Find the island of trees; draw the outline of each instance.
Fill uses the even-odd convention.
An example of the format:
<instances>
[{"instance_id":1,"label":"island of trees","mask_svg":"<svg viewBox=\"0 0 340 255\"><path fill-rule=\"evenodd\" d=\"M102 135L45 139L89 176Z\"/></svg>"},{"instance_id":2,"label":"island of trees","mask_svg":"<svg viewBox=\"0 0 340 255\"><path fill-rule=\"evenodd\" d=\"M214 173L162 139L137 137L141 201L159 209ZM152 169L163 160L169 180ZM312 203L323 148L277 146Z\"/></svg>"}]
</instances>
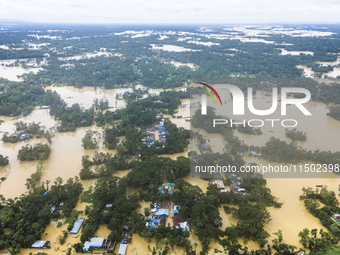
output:
<instances>
[{"instance_id":1,"label":"island of trees","mask_svg":"<svg viewBox=\"0 0 340 255\"><path fill-rule=\"evenodd\" d=\"M43 144L39 143L34 145L27 145L22 147L18 152L18 156L17 156L20 161L28 161L41 160L45 160L49 157L51 150L48 144Z\"/></svg>"}]
</instances>

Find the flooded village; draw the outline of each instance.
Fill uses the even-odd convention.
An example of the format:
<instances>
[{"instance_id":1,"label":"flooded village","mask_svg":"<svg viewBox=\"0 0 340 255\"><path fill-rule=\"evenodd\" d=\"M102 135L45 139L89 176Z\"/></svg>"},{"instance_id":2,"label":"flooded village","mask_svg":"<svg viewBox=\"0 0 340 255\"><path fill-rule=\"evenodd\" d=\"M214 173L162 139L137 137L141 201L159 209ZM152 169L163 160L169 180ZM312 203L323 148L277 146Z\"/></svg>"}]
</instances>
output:
<instances>
[{"instance_id":1,"label":"flooded village","mask_svg":"<svg viewBox=\"0 0 340 255\"><path fill-rule=\"evenodd\" d=\"M168 163L170 159L176 162L189 157L190 145L186 146L182 152L165 151L172 142L171 133L186 130L199 133L207 140L201 145L194 141L203 154L221 153L231 147L222 134L208 132L203 128L191 127L190 99L181 97L173 112L169 111L172 100L159 96L163 92L184 92L199 85L191 80L175 88L165 88L145 87L141 81L132 83L125 83L117 88L105 88L105 86L86 86L78 87L56 84L44 86L44 91L56 92L69 108L78 103L83 112L89 110L99 124L98 116L112 118L112 122L101 125L77 126L75 131L61 132L57 130L63 120L51 115L52 107L45 105L35 106L31 113L17 116L0 116L0 138L0 154L8 156L9 164L0 167L0 176L3 180L0 185L0 194L8 201L17 201L22 194L29 195L33 192L25 183L37 172L39 160L21 161L17 157L22 147L48 143L51 149L51 153L41 166L41 178L37 186L47 189L37 198L42 200L47 198L53 184L62 176L65 186L69 178L76 178L83 187L72 211L77 213L65 217L62 213L70 199L66 199L65 203L53 202L44 208L59 216L52 219L41 234L41 238L32 243L29 248L23 246L17 254L74 254L78 252L100 254L139 255L149 254L170 247L167 254L187 254L185 247L178 245L169 245L170 237L162 243L150 234L157 229L161 232L169 230L184 237L189 241L196 255L205 249L202 238L197 235L197 223L182 215L181 210L188 210L180 195L188 192L193 201L203 195L210 194L226 199L231 194L241 200L250 198L255 192L248 188L246 178L235 174L231 174L212 179L201 179L188 174L179 178L173 177L181 166L173 165L159 167L157 174L162 171L172 172L160 181L161 185L147 184L136 187L127 184L124 194L119 190L120 180L136 181L132 174L135 166L127 164L134 161L141 163L145 156L141 150L131 150L122 156L121 152L131 139L135 145L130 147L142 148ZM284 242L303 249L299 234L304 228L328 230L316 216L310 213L300 197L303 193L302 189L309 187L320 190L324 187L335 193L338 202L340 180L336 174L328 172L317 174L312 178L265 178L264 190L276 198L275 202L282 204L281 208L272 205L265 208L270 215L270 220L263 225L263 229L269 233L268 244L273 245L273 241L278 230L282 230ZM340 151L340 121L329 116L329 104L310 100L305 106L311 112L312 117L304 116L298 111L288 110L290 117L299 120L298 130L304 131L307 136L306 141L294 141L297 146L306 150L317 150L335 153ZM234 137L253 147L246 153L239 154L247 165L280 165L264 158L259 148L265 145L272 136L288 143L291 142L284 127L275 128L264 126L260 135L247 134L236 129L232 131ZM237 226L241 220L235 213L240 207L236 202L218 204L217 229L225 232L227 228ZM38 72L45 67L43 62L38 65L6 65L2 63L0 70L0 77L17 81L25 80L20 75L29 71ZM99 205L104 209L96 213L114 220L108 220L109 224L98 223L98 228L83 240L83 230L96 212L94 198L89 195L97 192L102 196L105 203ZM131 117L129 121L137 123L142 118L153 123L143 126L122 124L115 113L128 108L132 104L138 109L138 121ZM116 160L113 165L126 164L125 170L116 170L108 174L101 167L107 163L94 164L91 159L98 159L100 153L109 154ZM201 48L189 48L156 43L151 45L151 51L180 52L199 52ZM256 106L262 109L268 109L272 102L271 93L259 90L252 96ZM135 201L140 206L125 205L128 211L131 206L133 214L121 221L115 206L116 200ZM198 70L201 65L174 61L168 56L161 64L179 68ZM212 239L206 254L231 254L222 243ZM255 239L238 236L234 238L243 247L256 250L263 249ZM97 149L84 149L83 140L90 130L96 134ZM106 134L106 129L115 129L115 149L109 149ZM141 100L151 98L153 104L163 104L161 110L138 105ZM21 129L17 127L19 122L28 124L39 123L41 132L32 131L28 126ZM337 75L337 60L328 64L335 69L321 79L331 78L336 81ZM284 56L313 55L303 51L290 51L282 50L280 54ZM112 194L106 193L100 194L103 182L118 197L108 201ZM79 174L87 167L95 177L79 179ZM327 218L340 226L340 211ZM114 54L101 54L89 55L87 59L113 57ZM73 58L62 57L59 61L81 61L86 57ZM218 47L215 43L198 44L199 40L191 44L207 47ZM233 117L232 108L223 110L223 116ZM144 65L155 60L141 56L138 61L143 60ZM107 102L107 106L103 111L95 102ZM221 100L231 105L232 101L228 93L223 93L228 96ZM10 247L1 250L2 254L15 253ZM112 229L116 223L122 225L117 234ZM138 77L143 77L143 72L136 67L134 71ZM84 166L86 155L93 165ZM308 67L297 66L304 69L304 75L308 77ZM280 118L280 112L273 112L272 118ZM137 226L146 229L142 234L136 231ZM154 165L146 166L158 168L156 159ZM183 40L192 40L183 38L191 34L182 34ZM247 202L253 206L257 206L257 202ZM248 41L246 36L241 36L242 41ZM252 114L246 113L245 118L251 118ZM168 119L177 129L167 124ZM126 129L125 133L120 133L120 128ZM85 124L85 116L79 122ZM137 181L144 177L137 175ZM2 214L0 209L0 218L8 214ZM113 241L120 234L122 238ZM148 197L149 189L152 196ZM217 109L216 114L222 114ZM224 208L227 204L229 211ZM211 33L210 37L217 37ZM156 62L161 63L157 57Z\"/></svg>"},{"instance_id":2,"label":"flooded village","mask_svg":"<svg viewBox=\"0 0 340 255\"><path fill-rule=\"evenodd\" d=\"M283 205L281 209L269 208L273 220L265 227L271 234L282 228L286 241L300 247L296 237L299 231L305 227L314 228L323 228L319 222L305 208L299 197L303 187L316 187L319 183L333 190L337 191L340 181L331 175L327 178L293 179L267 179L267 186ZM83 150L81 140L88 128L80 128L74 133L56 134L53 138L51 157L45 162L42 181L53 180L60 176L67 178L77 176L81 168L81 156L85 155L94 156L94 150ZM2 142L2 153L9 156L11 164L1 171L1 176L6 177L6 181L1 184L0 191L5 197L16 197L27 191L24 185L26 179L35 171L36 163L32 162L19 163L16 158L17 152L21 146L21 143L10 144ZM176 205L161 204L149 209L153 216L146 216L146 224L152 227L169 223L174 226L187 228L191 225L187 220L175 215ZM184 180L205 190L208 185L215 185L223 192L235 192L246 196L247 192L242 186L242 179L236 176L231 176L232 183L226 185L220 180L205 181L201 179L188 177ZM167 142L163 138L166 132L161 120L154 127L144 130L144 137L141 141L149 146L156 141ZM50 128L58 123L48 113L49 109L38 109L28 116L21 119L26 122L40 121L43 126ZM61 229L56 227L57 222L51 222L53 227L48 227L43 238L50 242L51 251L55 251L51 254L59 254L64 248L56 243ZM146 249L142 254L148 253L148 245L140 246L141 242L145 243L144 239L135 234L131 237L131 243L126 244L125 254L134 254L143 247ZM305 141L304 145L313 148L324 144L326 149L337 150L337 143L324 141L320 145L320 140L316 139L314 145ZM340 127L339 123L328 117L323 121L319 123L320 127L331 128L336 132ZM2 132L14 132L13 123L17 121L7 117L0 127ZM215 138L213 133L210 139L210 134L201 131L210 141L217 141L223 144L213 143L212 150L225 145L222 138ZM220 212L224 226L236 224L237 221L224 212ZM319 136L318 129L312 129L307 121L301 129L308 131L308 137ZM317 107L320 117L328 110L324 104L311 103L311 109ZM252 144L261 144L263 137L256 142L254 138L240 133L238 136ZM180 119L169 117L179 126L188 128L190 124L184 118ZM190 108L180 107L177 112L182 116L189 116ZM80 234L76 237L68 236L67 244L78 243ZM95 181L82 181L86 191L94 185ZM99 232L96 238L107 238L110 232L107 230L103 231ZM24 143L34 144L44 138L24 139ZM249 157L246 162L266 162L255 157ZM32 249L22 249L21 253L40 252L37 248ZM123 244L115 243L115 252L121 251L125 248L118 248ZM101 146L100 151L115 153ZM328 137L334 141L335 135L328 133ZM100 128L93 127L89 129L103 132ZM80 200L76 208L84 208ZM22 183L22 185L12 185L11 182ZM83 93L89 93L88 88L84 88ZM93 91L91 96L95 98L97 92ZM257 244L252 244L251 248L258 248ZM69 162L61 167L60 162ZM185 152L176 156L187 156ZM164 188L160 188L161 192L167 188L167 184ZM71 88L66 88L69 92L73 93ZM215 247L222 249L217 243ZM282 132L281 138L286 139ZM110 98L115 99L114 93ZM174 254L182 254L178 252L174 251ZM84 97L80 92L79 97ZM108 247L104 245L100 247Z\"/></svg>"}]
</instances>

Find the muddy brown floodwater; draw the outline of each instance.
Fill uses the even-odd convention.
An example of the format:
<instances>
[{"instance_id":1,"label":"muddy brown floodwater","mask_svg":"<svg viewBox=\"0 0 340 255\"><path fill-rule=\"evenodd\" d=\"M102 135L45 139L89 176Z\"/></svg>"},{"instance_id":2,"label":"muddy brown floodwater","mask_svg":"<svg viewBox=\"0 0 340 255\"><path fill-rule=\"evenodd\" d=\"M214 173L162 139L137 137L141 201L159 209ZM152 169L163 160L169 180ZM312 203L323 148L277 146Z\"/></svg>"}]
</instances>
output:
<instances>
[{"instance_id":1,"label":"muddy brown floodwater","mask_svg":"<svg viewBox=\"0 0 340 255\"><path fill-rule=\"evenodd\" d=\"M26 61L29 59L11 59L7 60L0 60L0 78L5 78L12 81L22 81L23 79L17 77L29 72L37 73L43 69L39 67L33 68L23 68L20 63L18 66L7 66L16 62L17 61ZM33 59L33 62L35 62L35 59Z\"/></svg>"},{"instance_id":2,"label":"muddy brown floodwater","mask_svg":"<svg viewBox=\"0 0 340 255\"><path fill-rule=\"evenodd\" d=\"M316 178L307 178L303 179L285 178L267 178L267 186L283 205L281 209L268 208L272 218L265 228L271 235L270 241L276 236L272 235L280 228L283 232L284 240L289 243L301 248L299 241L298 234L303 228L323 228L319 220L310 214L305 208L303 202L299 200L303 187L316 187L316 185L325 185L331 190L337 193L340 184L340 180L338 175L327 173L323 173ZM293 106L289 106L287 112L287 119L296 119L298 123L297 129L306 132L308 141L296 143L300 146L308 150L340 151L340 138L339 134L340 126L340 122L328 116L327 115L328 109L326 105L322 103L310 102L305 104L307 109L311 112L312 116L306 116ZM279 125L273 128L269 125L265 125L262 129L263 135L256 136L244 134L237 131L233 133L248 145L261 146L265 145L269 138L273 136L287 142L292 141L285 136L285 128ZM254 98L254 104L257 109L268 109L271 107L272 97L265 96L263 92L257 92ZM223 148L223 142L218 139L220 135L214 134L210 134L202 130L198 130L193 128L193 130L198 131L210 140L214 152L218 149ZM232 114L232 100L227 96L222 99L229 107L215 113L235 118ZM253 163L267 165L270 163L264 160L251 157L244 157L246 163ZM243 119L260 119L264 120L267 117L255 116L247 111ZM282 119L279 106L278 110L269 117L272 119ZM192 180L193 184L198 184L202 187L207 187L206 181L198 179L199 180ZM230 222L230 218L222 210L221 214L224 222ZM269 162L273 165L276 163ZM189 183L191 178L188 178Z\"/></svg>"},{"instance_id":3,"label":"muddy brown floodwater","mask_svg":"<svg viewBox=\"0 0 340 255\"><path fill-rule=\"evenodd\" d=\"M285 179L273 178L267 179L267 186L283 205L281 209L269 208L272 220L265 228L272 236L268 240L274 239L273 234L280 228L283 232L284 238L288 243L301 247L298 241L298 232L305 228L322 228L319 220L307 212L303 204L299 199L303 187L314 187L321 184L336 192L340 183L338 178L334 175L328 175L327 178L293 179ZM75 132L57 133L52 139L50 159L45 160L42 181L50 180L52 183L59 175L65 180L79 175L81 168L81 159L83 155L93 156L95 150L85 150L81 145L81 141L87 130L102 132L101 128L93 126L88 128L78 128ZM288 109L289 118L296 118L299 123L297 129L307 132L307 141L297 143L304 148L314 150L314 149L340 151L340 122L327 116L327 106L321 103L309 102L307 106L313 117L304 116L295 109ZM7 198L13 198L19 196L27 191L25 185L26 180L36 169L37 161L31 162L18 162L17 157L18 150L24 145L40 142L46 143L46 139L32 139L27 142L12 144L0 142L0 153L9 157L10 165L0 168L0 176L8 178L0 186L0 193ZM117 100L115 95L123 93L129 89L118 89L112 90L89 87L80 89L69 87L48 87L52 90L57 91L68 104L79 103L85 108L91 108L94 99L107 99L111 108L125 108L125 100ZM19 120L27 122L39 122L48 129L58 124L49 114L49 110L37 110L23 118L0 117L5 122L0 125L0 132L14 132L14 123ZM51 241L53 249L47 250L48 254L62 254L71 244L79 242L80 234L68 236L64 245L58 245L57 238L61 231L67 228L67 224L57 229L56 222L51 222L44 234L42 239ZM272 128L268 126L262 128L263 135L259 136L246 135L235 131L235 135L250 145L263 146L272 135L288 142L289 140L285 137L284 128L280 127ZM149 254L148 246L154 247L155 242L147 243L140 235L133 234L132 243L128 245L127 254L132 255L139 254ZM174 116L163 116L170 118L172 122L181 127L190 129L190 123L184 119L190 116L189 100L182 100L182 104ZM220 151L226 144L221 135L208 133L203 130L195 129L209 139L214 152ZM258 91L255 98L255 105L262 109L269 109L272 99ZM221 206L220 211L223 222L222 229L233 224L237 225L237 220L226 214ZM203 179L187 177L183 178L193 185L198 185L205 192L209 183ZM98 236L107 237L110 231L102 224L96 234ZM161 156L174 159L180 156L187 156L189 148L182 153ZM91 186L95 185L96 180L82 181L86 191ZM253 158L245 158L246 162L269 163L265 161ZM189 239L194 243L198 244L197 251L201 250L197 237L191 235ZM42 251L31 249L22 249L21 254L26 254ZM221 246L214 243L209 253L214 255L214 248L223 250ZM76 210L85 210L86 203L77 203ZM170 254L183 254L183 249L175 248ZM253 242L248 242L247 247L254 249L260 248ZM116 172L117 176L124 177L130 170ZM138 191L134 188L128 188L128 196ZM100 147L97 151L107 151L111 153L116 152ZM158 93L164 90L150 90L149 93ZM280 118L279 113L274 113L272 118ZM228 108L227 115L231 116L231 107ZM245 119L254 117L247 113ZM143 208L150 203L142 203ZM226 103L231 106L231 100ZM242 239L238 239L242 245ZM167 222L171 221L170 217Z\"/></svg>"}]
</instances>

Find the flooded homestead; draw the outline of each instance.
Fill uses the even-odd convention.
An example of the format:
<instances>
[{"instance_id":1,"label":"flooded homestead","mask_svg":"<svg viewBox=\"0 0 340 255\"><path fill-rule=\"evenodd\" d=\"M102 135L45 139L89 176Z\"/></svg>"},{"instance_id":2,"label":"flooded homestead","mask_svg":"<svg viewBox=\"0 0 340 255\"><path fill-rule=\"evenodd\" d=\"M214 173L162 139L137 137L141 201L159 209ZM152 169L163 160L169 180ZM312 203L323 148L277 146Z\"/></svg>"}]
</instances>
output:
<instances>
[{"instance_id":1,"label":"flooded homestead","mask_svg":"<svg viewBox=\"0 0 340 255\"><path fill-rule=\"evenodd\" d=\"M323 228L319 220L310 214L299 199L303 187L314 187L319 184L326 185L332 190L337 191L340 183L336 176L330 176L326 178L292 179L272 178L267 179L267 186L283 205L281 209L269 208L272 220L264 227L271 235L270 240L274 238L273 234L279 229L283 230L284 241L301 248L297 235L304 228ZM83 155L93 156L95 150L84 150L81 140L87 130L102 132L102 128L93 126L86 128L79 128L74 132L56 133L52 140L50 157L44 163L42 182L48 180L52 181L61 176L64 180L78 175L81 168L81 159ZM305 117L293 111L290 114L299 120L298 129L307 133L307 141L297 143L304 148L312 150L318 149L323 150L339 151L340 140L338 133L340 122L328 116L327 106L321 103L310 102L307 106L314 118ZM7 178L0 186L0 193L7 198L15 198L28 191L25 186L26 179L36 170L37 162L20 162L17 158L18 151L24 144L47 143L45 138L35 138L25 142L11 144L0 142L1 154L9 156L10 164L0 170L1 176ZM111 107L124 108L125 104L124 100L116 100L117 94L123 93L129 89L104 90L99 88L87 87L79 89L71 87L51 87L47 88L55 91L70 105L80 102L85 109L91 107L95 99L107 99ZM27 122L39 122L48 129L58 124L54 117L49 115L49 110L36 109L32 114L22 118L0 117L4 121L0 126L0 132L15 132L14 123L20 120ZM262 146L272 135L288 142L284 128L276 128L264 127L262 135L256 136L248 135L235 131L235 135L249 145ZM79 242L79 236L69 236L63 246L56 245L58 236L65 227L57 228L54 221L45 230L44 237L49 239L53 245L47 254L62 254L73 243ZM172 122L181 127L189 129L191 124L185 119L190 116L189 100L182 100L177 113L172 116L163 116L170 118ZM155 242L147 243L140 235L134 234L132 238L132 242L128 245L127 254L150 254L149 248L154 246ZM214 145L212 149L216 152L221 151L227 144L219 134L210 134L203 130L193 129L204 135ZM222 228L237 224L237 220L220 208L220 215L222 219ZM270 107L270 98L259 91L256 95L255 102L258 106L266 108ZM188 176L183 179L194 185L198 185L205 192L208 186L208 181ZM107 237L110 232L105 225L101 226L95 235ZM186 152L160 156L174 159L180 156L188 156L189 147L184 151ZM193 244L197 243L197 251L201 250L200 243L196 236L191 235L189 239ZM214 249L224 250L218 243L212 243L209 254L214 254ZM95 180L81 181L86 189L95 185ZM262 159L250 158L248 162L268 163ZM249 248L258 249L258 245L252 241L246 244ZM85 210L86 204L78 202L76 210ZM179 248L175 248L169 253L174 254L182 254L183 250ZM32 249L22 249L21 254L28 254L32 252L39 252ZM118 171L116 175L123 178L129 171ZM98 151L115 153L115 151L100 147ZM129 188L128 195L138 192L133 188ZM238 241L243 244L242 237ZM163 90L153 90L158 93ZM231 116L231 111L226 114Z\"/></svg>"}]
</instances>

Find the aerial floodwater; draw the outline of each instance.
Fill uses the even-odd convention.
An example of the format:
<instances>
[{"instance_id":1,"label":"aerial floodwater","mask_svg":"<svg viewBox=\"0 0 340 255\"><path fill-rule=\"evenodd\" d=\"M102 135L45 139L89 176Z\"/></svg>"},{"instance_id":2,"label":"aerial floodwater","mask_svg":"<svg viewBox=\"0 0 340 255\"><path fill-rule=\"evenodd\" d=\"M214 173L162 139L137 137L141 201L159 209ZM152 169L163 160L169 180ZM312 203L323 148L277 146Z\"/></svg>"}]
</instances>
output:
<instances>
[{"instance_id":1,"label":"aerial floodwater","mask_svg":"<svg viewBox=\"0 0 340 255\"><path fill-rule=\"evenodd\" d=\"M270 254L268 249L281 253L277 244L282 232L281 244L288 244L291 252L337 251L337 241L340 236L339 178L340 152L340 46L338 40L340 30L339 26L266 26L256 25L165 27L133 26L36 26L18 27L12 24L0 24L0 118L0 251L4 254L75 254L81 252L139 255L154 254L241 254L245 250ZM219 160L238 169L244 166L261 166L307 168L311 171L307 178L295 178L291 176L278 176L226 173L200 177L192 174L193 163L202 162L216 165ZM218 84L237 86L244 101L244 113L236 115L234 107L240 96ZM328 241L317 247L305 244L307 237L317 243L321 231ZM261 111L276 107L270 116L253 114L248 102ZM295 121L296 127L287 127L282 124L283 118ZM328 171L318 172L309 167L317 165ZM215 120L225 121L215 129ZM293 92L298 87L309 93ZM283 88L293 91L283 96ZM233 127L226 124L234 121L239 124ZM320 232L313 237L316 228Z\"/></svg>"}]
</instances>

